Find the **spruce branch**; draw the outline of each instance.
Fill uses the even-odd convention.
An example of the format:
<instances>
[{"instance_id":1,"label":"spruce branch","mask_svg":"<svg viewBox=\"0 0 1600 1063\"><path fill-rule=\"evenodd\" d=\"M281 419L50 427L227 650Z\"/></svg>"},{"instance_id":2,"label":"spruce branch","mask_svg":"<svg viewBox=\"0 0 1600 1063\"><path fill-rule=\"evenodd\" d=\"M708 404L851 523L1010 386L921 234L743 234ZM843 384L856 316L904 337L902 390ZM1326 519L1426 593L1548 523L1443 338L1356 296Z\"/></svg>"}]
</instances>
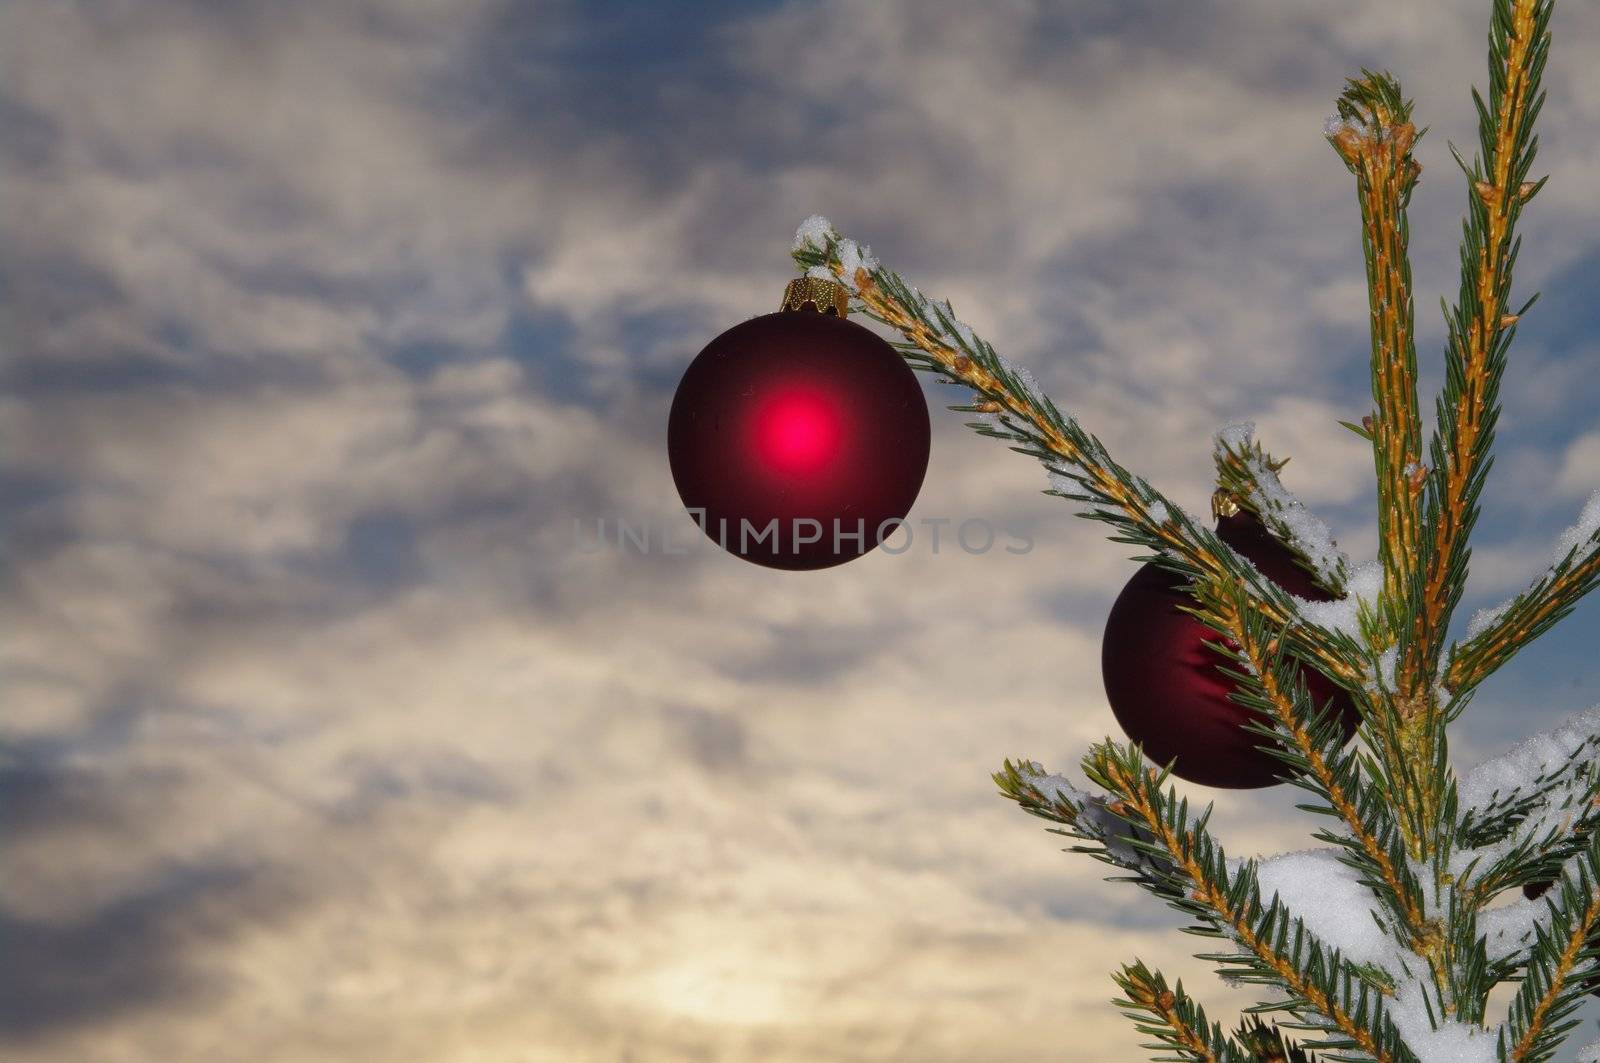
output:
<instances>
[{"instance_id":1,"label":"spruce branch","mask_svg":"<svg viewBox=\"0 0 1600 1063\"><path fill-rule=\"evenodd\" d=\"M1280 634L1250 610L1235 587L1208 582L1198 589L1202 608L1195 614L1228 638L1231 646L1212 644L1237 666L1226 673L1238 684L1234 699L1274 725L1260 730L1264 737L1274 736L1287 745L1266 747L1286 763L1290 783L1315 795L1320 804L1301 808L1338 817L1344 823L1344 832L1317 831L1316 838L1341 847L1350 863L1408 933L1413 950L1423 952L1425 941L1434 933L1424 909L1421 887L1407 859L1407 841L1401 822L1370 781L1358 756L1346 751L1345 737L1331 706L1315 706L1302 676L1285 654Z\"/></svg>"},{"instance_id":2,"label":"spruce branch","mask_svg":"<svg viewBox=\"0 0 1600 1063\"><path fill-rule=\"evenodd\" d=\"M1191 932L1233 940L1242 952L1207 956L1240 980L1274 985L1284 990L1290 999L1273 1008L1291 1013L1303 1026L1325 1035L1318 1047L1333 1051L1356 1050L1381 1063L1411 1063L1415 1058L1388 1017L1381 988L1370 981L1367 973L1324 944L1276 898L1263 902L1252 861L1231 870L1228 859L1207 830L1210 808L1191 818L1187 799L1164 787L1167 775L1147 768L1136 746L1121 747L1107 741L1092 748L1082 764L1086 774L1115 798L1122 815L1152 838L1146 846L1166 855L1169 905L1198 920Z\"/></svg>"},{"instance_id":3,"label":"spruce branch","mask_svg":"<svg viewBox=\"0 0 1600 1063\"><path fill-rule=\"evenodd\" d=\"M1363 71L1363 77L1349 81L1326 131L1329 141L1357 180L1370 311L1372 392L1377 408L1366 432L1373 445L1378 487L1380 546L1386 628L1400 637L1402 689L1413 690L1422 671L1420 654L1427 649L1410 641L1401 610L1411 596L1419 562L1421 533L1422 441L1418 405L1414 313L1406 211L1421 170L1411 151L1422 134L1412 123L1412 102L1404 99L1398 82L1389 74Z\"/></svg>"},{"instance_id":4,"label":"spruce branch","mask_svg":"<svg viewBox=\"0 0 1600 1063\"><path fill-rule=\"evenodd\" d=\"M1298 566L1307 572L1321 589L1337 598L1345 596L1350 573L1348 559L1337 547L1326 524L1307 510L1302 502L1284 487L1278 475L1291 459L1274 460L1253 437L1254 424L1233 425L1217 434L1214 441L1214 459L1218 475L1218 488L1261 520L1278 541L1287 547Z\"/></svg>"},{"instance_id":5,"label":"spruce branch","mask_svg":"<svg viewBox=\"0 0 1600 1063\"><path fill-rule=\"evenodd\" d=\"M1600 923L1600 837L1592 836L1588 848L1548 894L1549 923L1536 925L1536 939L1520 989L1513 1000L1499 1040L1503 1059L1517 1063L1549 1060L1576 1023L1571 1017L1587 991L1582 977L1595 971L1598 962L1591 941Z\"/></svg>"},{"instance_id":6,"label":"spruce branch","mask_svg":"<svg viewBox=\"0 0 1600 1063\"><path fill-rule=\"evenodd\" d=\"M1471 998L1471 989L1459 981L1457 956L1476 956L1477 932L1464 923L1456 936L1446 933L1438 916L1429 910L1417 869L1428 852L1450 853L1448 840L1440 845L1438 825L1423 820L1435 807L1421 795L1433 791L1451 795L1441 738L1435 745L1440 759L1422 774L1404 760L1398 720L1380 735L1379 771L1362 765L1360 758L1345 751L1345 739L1331 706L1315 707L1298 670L1293 670L1267 625L1244 611L1232 588L1205 584L1198 593L1203 606L1194 614L1229 637L1231 648L1213 645L1239 666L1226 672L1239 686L1233 698L1276 726L1248 725L1264 736L1288 740L1290 746L1265 746L1289 766L1291 783L1318 796L1322 804L1299 807L1340 816L1347 832L1317 831L1313 836L1339 847L1341 861L1352 868L1388 914L1400 943L1424 960L1435 990L1443 1001ZM1384 780L1400 780L1406 800L1391 803ZM1393 717L1386 696L1379 692L1377 719ZM1441 857L1434 857L1433 886L1443 878Z\"/></svg>"},{"instance_id":7,"label":"spruce branch","mask_svg":"<svg viewBox=\"0 0 1600 1063\"><path fill-rule=\"evenodd\" d=\"M1385 690L1377 692L1369 704L1367 717L1368 775L1381 798L1395 808L1410 860L1417 865L1433 867L1435 883L1442 881L1453 841L1451 805L1454 776L1449 762L1445 713L1433 711L1429 698L1422 694L1408 696Z\"/></svg>"},{"instance_id":8,"label":"spruce branch","mask_svg":"<svg viewBox=\"0 0 1600 1063\"><path fill-rule=\"evenodd\" d=\"M1412 678L1431 688L1450 618L1463 592L1469 555L1467 541L1479 513L1479 498L1491 461L1490 452L1499 411L1499 389L1516 321L1532 302L1513 312L1510 308L1512 273L1519 245L1514 231L1523 206L1540 187L1527 179L1538 145L1532 129L1544 98L1540 84L1550 45L1548 27L1554 0L1495 0L1489 40L1490 99L1472 93L1479 114L1480 154L1470 165L1456 155L1469 183L1469 206L1461 245L1462 282L1457 304L1447 311L1446 384L1436 403L1438 424L1429 446L1430 464L1424 479L1423 570L1418 597L1407 604L1416 647L1412 659L1424 670Z\"/></svg>"},{"instance_id":9,"label":"spruce branch","mask_svg":"<svg viewBox=\"0 0 1600 1063\"><path fill-rule=\"evenodd\" d=\"M1462 805L1456 829L1455 877L1472 893L1479 907L1506 889L1549 882L1559 876L1563 865L1582 851L1600 825L1600 707L1578 715L1552 731L1532 736L1519 746L1476 767L1461 779Z\"/></svg>"},{"instance_id":10,"label":"spruce branch","mask_svg":"<svg viewBox=\"0 0 1600 1063\"><path fill-rule=\"evenodd\" d=\"M1237 1039L1251 1052L1258 1063L1316 1063L1301 1047L1286 1039L1280 1030L1261 1021L1259 1017L1252 1016L1236 1033Z\"/></svg>"},{"instance_id":11,"label":"spruce branch","mask_svg":"<svg viewBox=\"0 0 1600 1063\"><path fill-rule=\"evenodd\" d=\"M1521 818L1504 837L1478 851L1467 850L1458 854L1457 861L1469 864L1464 878L1468 898L1480 907L1505 890L1549 882L1558 873L1559 867L1587 844L1588 839L1600 829L1600 782L1591 763L1584 771L1574 773L1571 786L1553 784L1558 796L1542 802L1537 811Z\"/></svg>"},{"instance_id":12,"label":"spruce branch","mask_svg":"<svg viewBox=\"0 0 1600 1063\"><path fill-rule=\"evenodd\" d=\"M1579 522L1563 536L1564 553L1532 586L1486 617L1481 627L1475 622L1466 641L1451 645L1446 684L1459 695L1471 690L1511 659L1518 651L1572 612L1580 600L1600 583L1600 494L1596 494L1585 508Z\"/></svg>"},{"instance_id":13,"label":"spruce branch","mask_svg":"<svg viewBox=\"0 0 1600 1063\"><path fill-rule=\"evenodd\" d=\"M1023 759L1013 764L1008 758L1001 771L992 776L1002 795L1016 802L1027 813L1060 825L1050 831L1088 844L1072 846L1069 851L1084 853L1131 874L1129 878L1165 899L1171 896L1169 863L1149 846L1149 836L1129 822L1106 796L1081 791L1060 775L1048 774L1035 762Z\"/></svg>"},{"instance_id":14,"label":"spruce branch","mask_svg":"<svg viewBox=\"0 0 1600 1063\"><path fill-rule=\"evenodd\" d=\"M1141 1047L1175 1054L1164 1058L1193 1063L1261 1063L1261 1055L1247 1051L1223 1032L1219 1024L1208 1020L1203 1008L1188 996L1180 982L1171 988L1159 972L1151 971L1143 962L1137 962L1112 975L1125 997L1114 1002L1134 1023L1139 1032L1158 1039Z\"/></svg>"},{"instance_id":15,"label":"spruce branch","mask_svg":"<svg viewBox=\"0 0 1600 1063\"><path fill-rule=\"evenodd\" d=\"M796 237L793 259L811 275L825 275L846 285L861 312L905 336L908 342L896 345L909 364L974 392L973 402L951 408L980 415L969 426L1042 463L1050 475L1051 493L1084 505L1080 516L1109 524L1112 539L1157 550L1157 562L1185 577L1235 581L1248 589L1251 607L1288 628L1290 650L1342 685L1356 690L1364 679L1363 650L1347 633L1329 630L1297 615L1295 600L1150 484L1119 465L1101 442L1055 406L1025 369L1011 364L955 315L949 302L934 302L881 265L854 241L841 237L826 220L815 216L801 225Z\"/></svg>"},{"instance_id":16,"label":"spruce branch","mask_svg":"<svg viewBox=\"0 0 1600 1063\"><path fill-rule=\"evenodd\" d=\"M1424 517L1419 563L1405 587L1405 600L1387 603L1400 640L1396 690L1378 697L1368 720L1377 780L1397 806L1414 864L1432 868L1432 888L1451 908L1459 901L1447 878L1454 841L1454 778L1448 762L1445 725L1467 702L1459 696L1440 706L1437 680L1444 633L1464 588L1469 553L1466 543L1476 519L1498 412L1498 391L1517 314L1506 312L1516 249L1514 230L1536 144L1530 132L1542 99L1538 85L1548 52L1550 0L1496 0L1490 39L1491 101L1479 107L1482 157L1468 172L1473 191L1462 247L1462 293L1449 315L1445 390L1438 402L1438 426L1430 447L1431 466L1423 476ZM1429 954L1442 1006L1475 1009L1474 975L1463 980L1462 971L1475 971L1476 942L1458 930L1441 937L1441 950ZM1395 104L1399 88L1377 90Z\"/></svg>"}]
</instances>

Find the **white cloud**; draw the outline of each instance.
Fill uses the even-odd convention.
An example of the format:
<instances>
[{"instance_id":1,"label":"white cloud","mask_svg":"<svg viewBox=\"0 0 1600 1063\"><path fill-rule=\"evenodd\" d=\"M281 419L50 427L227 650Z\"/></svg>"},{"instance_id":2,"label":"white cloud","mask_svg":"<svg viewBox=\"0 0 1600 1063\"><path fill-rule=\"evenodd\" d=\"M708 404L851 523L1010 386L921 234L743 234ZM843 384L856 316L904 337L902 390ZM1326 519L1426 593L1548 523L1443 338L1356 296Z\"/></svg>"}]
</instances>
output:
<instances>
[{"instance_id":1,"label":"white cloud","mask_svg":"<svg viewBox=\"0 0 1600 1063\"><path fill-rule=\"evenodd\" d=\"M1568 447L1562 459L1557 483L1562 493L1569 496L1582 498L1593 492L1600 483L1600 432L1591 432L1574 440Z\"/></svg>"},{"instance_id":2,"label":"white cloud","mask_svg":"<svg viewBox=\"0 0 1600 1063\"><path fill-rule=\"evenodd\" d=\"M419 1L231 8L9 5L0 24L14 101L51 131L7 188L7 258L39 269L14 298L20 389L0 410L17 472L53 488L23 509L6 606L9 771L37 790L36 821L8 844L4 910L42 940L193 896L140 939L109 937L88 964L148 957L152 996L127 991L27 1048L31 1059L690 1059L971 1058L1027 1052L1122 1059L1139 1038L1109 1006L1106 971L1137 955L1185 975L1224 1018L1244 995L1214 986L1163 915L995 799L986 774L1011 755L1070 769L1086 744L1114 729L1096 665L1105 608L1134 567L1045 487L1040 470L936 414L935 460L915 516L977 516L1036 537L1031 554L873 556L831 572L785 576L705 552L685 559L577 552L569 520L600 515L683 524L661 453L665 379L717 328L774 303L793 224L821 209L1023 362L1122 459L1200 514L1211 491L1210 433L1246 416L1353 552L1372 547L1365 447L1342 428L1369 400L1322 351L1343 327L1366 359L1350 182L1316 132L1350 52L1391 51L1461 107L1481 36L1369 4L1360 18L1253 5L1219 12L1211 30L1129 17L1043 48L1030 8L880 4L856 11L754 13L706 46L749 82L747 95L663 77L653 119L706 152L658 157L663 129L571 127L515 94L566 76L552 55L584 38L579 6L537 11L543 34L497 95L456 92L504 10ZM1237 853L1286 847L1303 831L1286 794L1221 794L1217 819ZM1573 61L1553 74L1549 158L1572 179L1595 126ZM1545 192L1532 230L1569 258L1595 208ZM563 356L501 348L506 322L537 310L574 330ZM378 515L405 529L396 571L361 570L357 522ZM405 372L396 351L423 342L461 350L429 372ZM1553 475L1566 492L1594 469L1582 436ZM667 309L679 316L644 337L637 321Z\"/></svg>"}]
</instances>

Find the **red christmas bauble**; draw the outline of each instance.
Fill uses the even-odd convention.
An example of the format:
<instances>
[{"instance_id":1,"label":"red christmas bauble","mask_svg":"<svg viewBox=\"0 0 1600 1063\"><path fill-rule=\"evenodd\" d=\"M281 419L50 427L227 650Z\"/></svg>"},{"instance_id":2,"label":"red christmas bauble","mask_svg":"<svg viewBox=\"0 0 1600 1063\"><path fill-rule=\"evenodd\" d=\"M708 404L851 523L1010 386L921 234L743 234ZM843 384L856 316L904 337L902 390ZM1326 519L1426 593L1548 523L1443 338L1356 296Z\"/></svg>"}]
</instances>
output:
<instances>
[{"instance_id":1,"label":"red christmas bauble","mask_svg":"<svg viewBox=\"0 0 1600 1063\"><path fill-rule=\"evenodd\" d=\"M1226 660L1207 644L1227 639L1178 607L1195 605L1183 578L1151 563L1141 567L1119 595L1107 621L1102 650L1102 676L1110 705L1125 734L1142 745L1146 758L1157 765L1172 763L1174 775L1192 782L1221 788L1258 788L1282 782L1289 768L1261 746L1271 740L1244 728L1255 712L1229 699L1237 685L1218 668ZM1331 600L1253 513L1242 509L1218 520L1217 535L1283 589L1308 600ZM1304 669L1308 691L1319 707L1331 699L1348 739L1359 724L1359 713L1349 695L1318 671Z\"/></svg>"},{"instance_id":2,"label":"red christmas bauble","mask_svg":"<svg viewBox=\"0 0 1600 1063\"><path fill-rule=\"evenodd\" d=\"M909 513L927 469L931 428L926 403L912 370L885 341L861 325L811 309L787 309L738 324L715 338L689 365L674 397L668 422L668 458L680 497L708 536L747 561L780 569L818 569L849 561L875 548Z\"/></svg>"}]
</instances>

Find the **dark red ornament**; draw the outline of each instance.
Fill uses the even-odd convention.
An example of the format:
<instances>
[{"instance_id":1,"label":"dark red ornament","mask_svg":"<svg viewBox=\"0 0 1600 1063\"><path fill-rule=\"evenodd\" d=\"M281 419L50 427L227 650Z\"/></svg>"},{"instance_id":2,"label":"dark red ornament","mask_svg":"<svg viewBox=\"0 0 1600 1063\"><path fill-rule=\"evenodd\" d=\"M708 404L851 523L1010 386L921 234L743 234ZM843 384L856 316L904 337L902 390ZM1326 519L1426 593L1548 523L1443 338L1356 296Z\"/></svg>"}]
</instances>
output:
<instances>
[{"instance_id":1,"label":"dark red ornament","mask_svg":"<svg viewBox=\"0 0 1600 1063\"><path fill-rule=\"evenodd\" d=\"M930 424L926 402L912 370L882 338L843 317L848 298L841 285L807 278L791 283L783 310L738 324L712 340L688 367L675 394L668 425L669 462L680 497L709 537L745 560L780 569L818 569L849 561L875 548L908 515L925 475L930 447Z\"/></svg>"},{"instance_id":2,"label":"dark red ornament","mask_svg":"<svg viewBox=\"0 0 1600 1063\"><path fill-rule=\"evenodd\" d=\"M1142 746L1147 759L1157 765L1173 764L1173 774L1192 782L1221 788L1258 788L1281 782L1289 769L1261 746L1270 740L1243 727L1255 713L1228 698L1237 685L1217 667L1226 660L1207 644L1227 640L1179 606L1194 607L1183 578L1151 563L1142 567L1127 584L1112 607L1105 631L1102 650L1102 676L1110 706L1125 733ZM1278 585L1298 597L1316 601L1332 600L1253 513L1224 501L1216 530L1220 538ZM1359 725L1359 713L1349 695L1319 672L1303 670L1309 692L1319 706L1333 699L1347 738Z\"/></svg>"}]
</instances>

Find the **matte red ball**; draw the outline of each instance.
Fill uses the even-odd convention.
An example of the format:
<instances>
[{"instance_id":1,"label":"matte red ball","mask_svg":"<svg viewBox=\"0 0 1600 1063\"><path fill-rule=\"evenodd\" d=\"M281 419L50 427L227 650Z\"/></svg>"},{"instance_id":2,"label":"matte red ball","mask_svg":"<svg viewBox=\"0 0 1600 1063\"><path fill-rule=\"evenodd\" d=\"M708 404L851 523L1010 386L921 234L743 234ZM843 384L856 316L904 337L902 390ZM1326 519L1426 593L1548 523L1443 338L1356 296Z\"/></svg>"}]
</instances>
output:
<instances>
[{"instance_id":1,"label":"matte red ball","mask_svg":"<svg viewBox=\"0 0 1600 1063\"><path fill-rule=\"evenodd\" d=\"M1222 636L1178 607L1196 604L1184 588L1184 579L1151 563L1140 568L1115 601L1106 626L1102 650L1102 677L1113 713L1128 737L1141 744L1147 759L1158 765L1173 764L1173 774L1191 782L1222 788L1259 788L1283 781L1288 767L1260 746L1270 740L1243 727L1254 713L1228 698L1237 685L1217 667L1226 660L1206 643L1224 641ZM1326 601L1331 599L1294 560L1289 550L1277 541L1254 514L1245 509L1218 521L1218 536L1285 590L1307 600ZM1306 668L1302 673L1317 706L1333 700L1347 738L1359 725L1359 713L1349 695L1322 674Z\"/></svg>"},{"instance_id":2,"label":"matte red ball","mask_svg":"<svg viewBox=\"0 0 1600 1063\"><path fill-rule=\"evenodd\" d=\"M927 405L913 371L885 341L857 323L809 310L786 310L745 321L718 336L691 362L676 391L669 418L668 449L672 474L685 508L704 511L697 519L708 536L747 561L780 569L820 569L852 560L877 547L911 511L927 469L931 434Z\"/></svg>"}]
</instances>

